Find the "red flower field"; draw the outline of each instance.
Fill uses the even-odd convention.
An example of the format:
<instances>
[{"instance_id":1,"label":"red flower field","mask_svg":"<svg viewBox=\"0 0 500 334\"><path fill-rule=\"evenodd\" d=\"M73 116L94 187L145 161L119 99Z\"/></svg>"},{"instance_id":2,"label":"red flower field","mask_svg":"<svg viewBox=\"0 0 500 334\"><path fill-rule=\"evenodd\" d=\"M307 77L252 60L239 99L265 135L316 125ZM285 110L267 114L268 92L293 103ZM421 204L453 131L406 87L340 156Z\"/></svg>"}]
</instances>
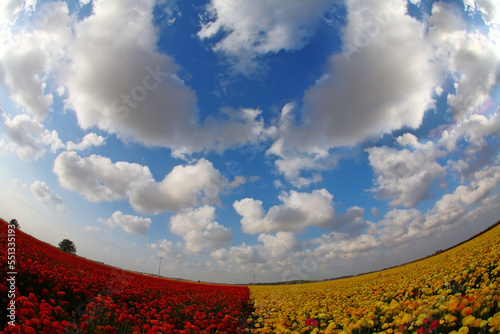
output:
<instances>
[{"instance_id":1,"label":"red flower field","mask_svg":"<svg viewBox=\"0 0 500 334\"><path fill-rule=\"evenodd\" d=\"M0 313L3 324L5 320L16 326L6 323L4 328L0 328L1 333L143 333L236 333L244 331L246 320L252 311L248 287L201 284L162 279L120 270L65 253L18 230L11 229L5 221L0 221L0 267L2 280L0 284L1 306ZM15 256L11 258L12 248L15 248ZM15 240L15 247L11 244Z\"/></svg>"}]
</instances>

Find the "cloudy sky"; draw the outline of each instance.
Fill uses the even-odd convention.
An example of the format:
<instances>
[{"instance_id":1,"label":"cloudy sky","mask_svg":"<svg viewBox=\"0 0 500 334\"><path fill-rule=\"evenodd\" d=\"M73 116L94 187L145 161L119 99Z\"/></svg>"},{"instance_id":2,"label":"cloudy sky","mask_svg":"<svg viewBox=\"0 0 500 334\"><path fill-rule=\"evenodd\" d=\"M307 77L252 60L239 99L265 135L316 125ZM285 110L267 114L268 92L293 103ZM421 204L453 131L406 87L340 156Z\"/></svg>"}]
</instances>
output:
<instances>
[{"instance_id":1,"label":"cloudy sky","mask_svg":"<svg viewBox=\"0 0 500 334\"><path fill-rule=\"evenodd\" d=\"M162 256L161 275L205 281L239 283L278 281L296 279L322 279L369 271L413 260L460 242L500 219L500 86L500 4L495 0L386 0L197 0L104 0L30 1L8 0L0 3L0 216L7 220L17 218L25 232L54 245L65 237L74 241L80 255L127 269L156 273Z\"/></svg>"}]
</instances>

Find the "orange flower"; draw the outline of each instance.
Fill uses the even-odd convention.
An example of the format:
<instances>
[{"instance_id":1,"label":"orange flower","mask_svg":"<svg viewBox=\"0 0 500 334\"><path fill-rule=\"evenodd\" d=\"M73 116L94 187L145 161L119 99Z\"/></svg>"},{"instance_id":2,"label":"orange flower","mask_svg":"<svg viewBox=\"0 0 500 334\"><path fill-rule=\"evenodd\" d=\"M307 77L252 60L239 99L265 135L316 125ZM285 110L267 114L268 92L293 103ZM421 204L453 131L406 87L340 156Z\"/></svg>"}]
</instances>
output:
<instances>
[{"instance_id":1,"label":"orange flower","mask_svg":"<svg viewBox=\"0 0 500 334\"><path fill-rule=\"evenodd\" d=\"M466 317L467 316L471 314L472 312L472 308L470 307L465 307L461 312L462 316Z\"/></svg>"},{"instance_id":2,"label":"orange flower","mask_svg":"<svg viewBox=\"0 0 500 334\"><path fill-rule=\"evenodd\" d=\"M457 309L458 305L458 301L455 299L451 301L448 308L449 311L455 311Z\"/></svg>"}]
</instances>

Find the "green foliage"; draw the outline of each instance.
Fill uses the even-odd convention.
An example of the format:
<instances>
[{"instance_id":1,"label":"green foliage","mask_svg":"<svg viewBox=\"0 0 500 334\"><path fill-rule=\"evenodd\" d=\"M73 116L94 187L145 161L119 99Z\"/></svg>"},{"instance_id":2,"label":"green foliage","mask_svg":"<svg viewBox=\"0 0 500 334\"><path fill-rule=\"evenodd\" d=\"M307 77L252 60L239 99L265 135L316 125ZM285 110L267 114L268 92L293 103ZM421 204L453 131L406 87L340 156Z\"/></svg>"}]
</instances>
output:
<instances>
[{"instance_id":1,"label":"green foliage","mask_svg":"<svg viewBox=\"0 0 500 334\"><path fill-rule=\"evenodd\" d=\"M20 229L20 226L17 220L18 219L11 219L9 223L12 227L13 225L15 229Z\"/></svg>"},{"instance_id":2,"label":"green foliage","mask_svg":"<svg viewBox=\"0 0 500 334\"><path fill-rule=\"evenodd\" d=\"M58 245L59 249L60 249L65 252L70 254L75 255L77 250L75 245L71 240L67 239L63 239Z\"/></svg>"}]
</instances>

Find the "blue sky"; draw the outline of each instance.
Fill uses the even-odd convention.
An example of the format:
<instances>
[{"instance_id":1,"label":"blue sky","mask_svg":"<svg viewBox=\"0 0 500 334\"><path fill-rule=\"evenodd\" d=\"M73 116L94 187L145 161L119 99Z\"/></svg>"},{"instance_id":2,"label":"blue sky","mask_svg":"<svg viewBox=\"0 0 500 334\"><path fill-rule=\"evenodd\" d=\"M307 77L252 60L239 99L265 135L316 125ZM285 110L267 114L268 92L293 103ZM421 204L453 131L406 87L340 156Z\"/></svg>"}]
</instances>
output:
<instances>
[{"instance_id":1,"label":"blue sky","mask_svg":"<svg viewBox=\"0 0 500 334\"><path fill-rule=\"evenodd\" d=\"M410 261L460 242L497 221L500 215L499 105L500 101L500 7L494 0L434 1L241 0L179 1L174 0L10 1L0 4L0 97L2 121L0 127L0 216L7 220L17 218L25 232L54 245L65 237L75 241L79 255L127 269L157 274L160 256L163 276L232 283L264 282L298 279L322 279L370 271Z\"/></svg>"}]
</instances>

